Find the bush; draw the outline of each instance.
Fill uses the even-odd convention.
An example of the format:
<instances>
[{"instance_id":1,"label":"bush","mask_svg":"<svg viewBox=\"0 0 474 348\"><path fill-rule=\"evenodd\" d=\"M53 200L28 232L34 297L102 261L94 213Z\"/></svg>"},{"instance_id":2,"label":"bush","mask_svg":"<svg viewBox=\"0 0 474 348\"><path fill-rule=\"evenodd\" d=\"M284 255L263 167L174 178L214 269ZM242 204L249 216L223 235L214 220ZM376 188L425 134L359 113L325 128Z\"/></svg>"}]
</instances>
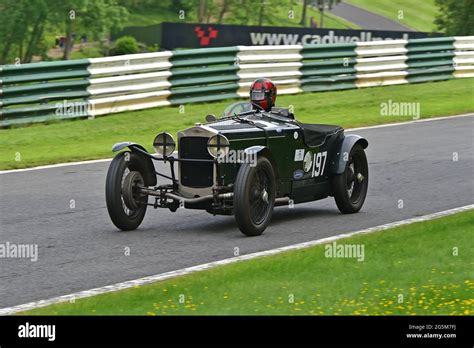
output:
<instances>
[{"instance_id":1,"label":"bush","mask_svg":"<svg viewBox=\"0 0 474 348\"><path fill-rule=\"evenodd\" d=\"M124 36L116 40L114 50L114 55L134 54L139 52L139 47L137 42L135 38L130 36Z\"/></svg>"},{"instance_id":2,"label":"bush","mask_svg":"<svg viewBox=\"0 0 474 348\"><path fill-rule=\"evenodd\" d=\"M73 51L71 54L71 59L76 59L95 58L101 57L105 56L103 50L99 47L83 47L78 50L80 51Z\"/></svg>"}]
</instances>

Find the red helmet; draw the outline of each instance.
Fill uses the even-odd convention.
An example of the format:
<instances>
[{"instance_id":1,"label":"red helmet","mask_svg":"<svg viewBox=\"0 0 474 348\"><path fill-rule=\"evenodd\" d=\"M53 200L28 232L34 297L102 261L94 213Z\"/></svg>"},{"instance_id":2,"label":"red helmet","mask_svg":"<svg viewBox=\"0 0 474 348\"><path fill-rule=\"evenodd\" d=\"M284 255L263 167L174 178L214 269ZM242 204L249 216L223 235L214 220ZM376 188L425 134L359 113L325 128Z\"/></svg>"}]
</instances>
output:
<instances>
[{"instance_id":1,"label":"red helmet","mask_svg":"<svg viewBox=\"0 0 474 348\"><path fill-rule=\"evenodd\" d=\"M250 88L250 99L253 104L257 104L266 111L270 111L275 104L276 97L277 93L277 89L274 83L270 80L266 78L259 78L253 82Z\"/></svg>"}]
</instances>

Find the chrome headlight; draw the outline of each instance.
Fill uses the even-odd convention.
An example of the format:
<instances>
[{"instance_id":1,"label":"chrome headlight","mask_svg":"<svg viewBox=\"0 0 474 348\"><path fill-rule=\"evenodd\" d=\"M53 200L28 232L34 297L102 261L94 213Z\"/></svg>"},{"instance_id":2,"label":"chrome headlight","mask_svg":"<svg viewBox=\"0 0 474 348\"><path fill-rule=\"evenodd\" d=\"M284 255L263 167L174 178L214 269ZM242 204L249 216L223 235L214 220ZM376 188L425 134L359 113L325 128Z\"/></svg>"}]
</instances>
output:
<instances>
[{"instance_id":1,"label":"chrome headlight","mask_svg":"<svg viewBox=\"0 0 474 348\"><path fill-rule=\"evenodd\" d=\"M207 149L210 155L215 158L218 157L223 157L227 155L229 151L230 147L230 145L229 140L224 136L219 134L213 136L208 140Z\"/></svg>"},{"instance_id":2,"label":"chrome headlight","mask_svg":"<svg viewBox=\"0 0 474 348\"><path fill-rule=\"evenodd\" d=\"M163 132L157 135L154 140L153 145L157 153L165 157L167 157L171 155L174 151L176 146L175 142L173 138L169 133Z\"/></svg>"}]
</instances>

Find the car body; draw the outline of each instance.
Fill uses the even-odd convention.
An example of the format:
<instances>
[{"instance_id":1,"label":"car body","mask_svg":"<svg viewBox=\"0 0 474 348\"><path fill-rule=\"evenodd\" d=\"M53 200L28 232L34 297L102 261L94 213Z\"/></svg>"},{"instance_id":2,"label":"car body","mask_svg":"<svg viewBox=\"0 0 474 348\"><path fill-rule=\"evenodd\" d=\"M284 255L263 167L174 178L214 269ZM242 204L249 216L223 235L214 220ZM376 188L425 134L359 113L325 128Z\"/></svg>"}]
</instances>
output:
<instances>
[{"instance_id":1,"label":"car body","mask_svg":"<svg viewBox=\"0 0 474 348\"><path fill-rule=\"evenodd\" d=\"M108 210L114 224L122 230L136 229L141 222L147 206L169 208L172 212L181 207L192 209L201 209L213 214L235 215L237 224L243 233L251 236L261 234L268 224L275 206L286 205L292 208L294 204L313 201L333 196L342 213L353 213L358 211L364 202L368 185L368 166L364 150L368 145L367 140L357 135L346 135L343 128L338 126L299 123L288 109L274 107L269 112L255 108L251 103L239 102L229 106L220 119L210 114L208 122L177 132L178 155L174 155L176 143L169 133L160 133L155 137L154 144L158 156L147 152L143 146L128 141L113 145L113 151L122 151L113 160L109 169L106 186L106 198ZM156 173L153 160L170 163L170 175ZM157 175L170 179L170 184L157 186Z\"/></svg>"}]
</instances>

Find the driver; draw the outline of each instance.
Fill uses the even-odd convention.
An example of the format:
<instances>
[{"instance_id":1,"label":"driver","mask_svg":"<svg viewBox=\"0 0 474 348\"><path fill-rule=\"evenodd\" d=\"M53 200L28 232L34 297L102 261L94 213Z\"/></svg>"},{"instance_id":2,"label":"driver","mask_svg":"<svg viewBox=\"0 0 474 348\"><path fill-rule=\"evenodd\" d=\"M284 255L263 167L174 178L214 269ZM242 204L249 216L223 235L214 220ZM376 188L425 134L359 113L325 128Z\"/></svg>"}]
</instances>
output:
<instances>
[{"instance_id":1,"label":"driver","mask_svg":"<svg viewBox=\"0 0 474 348\"><path fill-rule=\"evenodd\" d=\"M277 89L274 83L270 79L264 78L259 78L254 81L250 87L250 100L254 108L259 106L268 113L275 104L276 97L277 93Z\"/></svg>"}]
</instances>

